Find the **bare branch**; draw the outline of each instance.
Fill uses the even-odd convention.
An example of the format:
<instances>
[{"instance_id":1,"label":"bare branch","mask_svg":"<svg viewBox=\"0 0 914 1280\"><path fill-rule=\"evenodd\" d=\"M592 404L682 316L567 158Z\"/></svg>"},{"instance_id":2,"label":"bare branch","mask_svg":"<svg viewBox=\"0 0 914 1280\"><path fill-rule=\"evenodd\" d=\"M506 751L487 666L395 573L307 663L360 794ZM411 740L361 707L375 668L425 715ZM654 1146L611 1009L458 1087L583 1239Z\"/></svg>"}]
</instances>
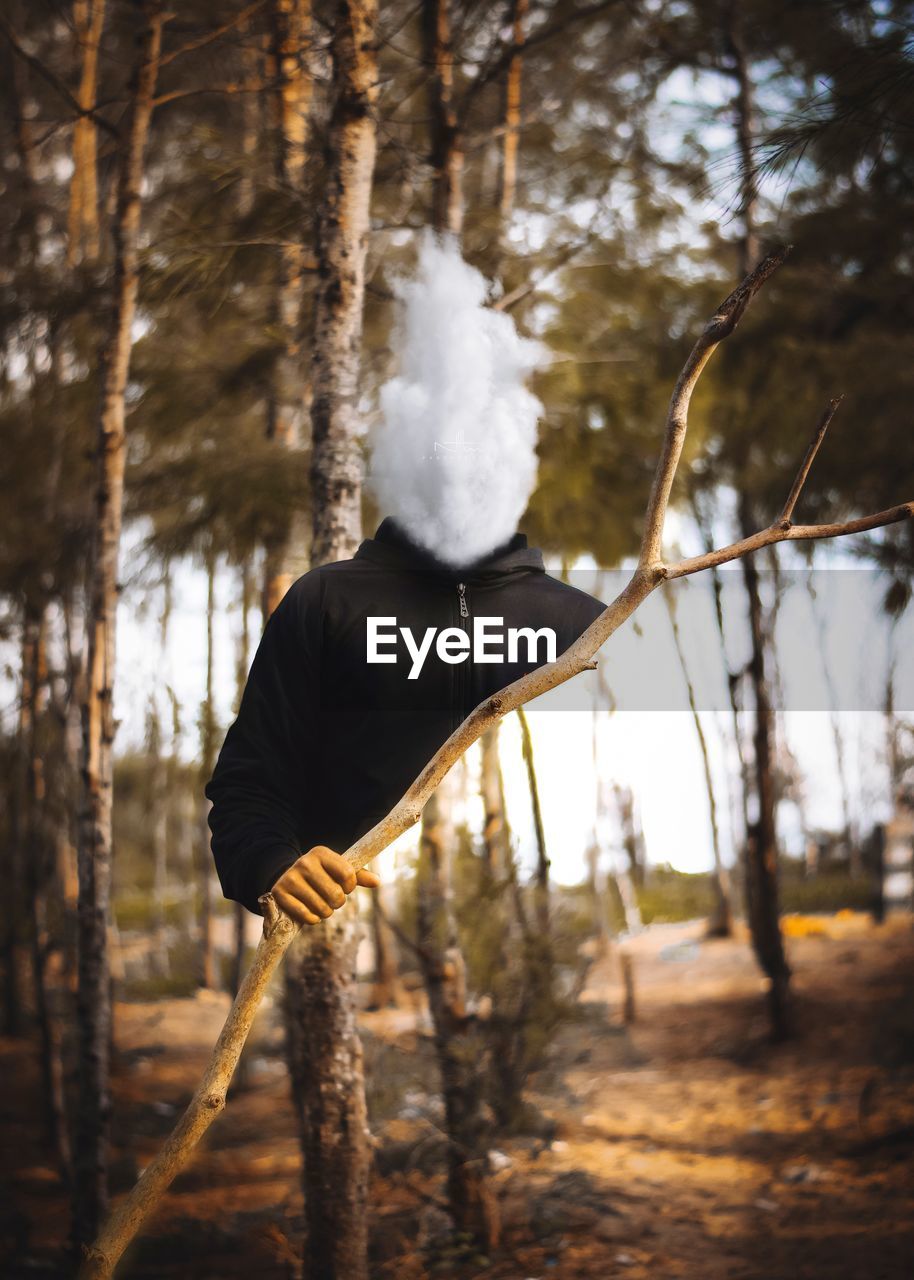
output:
<instances>
[{"instance_id":1,"label":"bare branch","mask_svg":"<svg viewBox=\"0 0 914 1280\"><path fill-rule=\"evenodd\" d=\"M797 525L780 521L748 537L718 549L665 566L663 575L668 579L682 577L740 558L749 553L775 543L794 540L819 540L867 531L914 517L914 502L908 502L872 515L848 521L810 525Z\"/></svg>"},{"instance_id":2,"label":"bare branch","mask_svg":"<svg viewBox=\"0 0 914 1280\"><path fill-rule=\"evenodd\" d=\"M789 522L801 491L826 432L843 397L839 396L831 400L823 413L781 513L779 523Z\"/></svg>"},{"instance_id":3,"label":"bare branch","mask_svg":"<svg viewBox=\"0 0 914 1280\"><path fill-rule=\"evenodd\" d=\"M95 107L83 108L65 84L42 61L26 51L18 41L6 19L0 16L0 31L7 40L15 54L24 61L60 95L71 109L75 118L89 116L115 139L120 140L120 134L117 128L97 112Z\"/></svg>"},{"instance_id":4,"label":"bare branch","mask_svg":"<svg viewBox=\"0 0 914 1280\"><path fill-rule=\"evenodd\" d=\"M228 95L243 93L261 93L275 86L276 81L256 80L258 81L232 82L222 85L211 85L170 91L160 95L154 100L154 106L158 108L168 103L190 97L216 93Z\"/></svg>"},{"instance_id":5,"label":"bare branch","mask_svg":"<svg viewBox=\"0 0 914 1280\"><path fill-rule=\"evenodd\" d=\"M433 964L433 958L428 950L421 945L417 940L410 937L385 910L378 900L374 905L382 921L402 945L427 964Z\"/></svg>"},{"instance_id":6,"label":"bare branch","mask_svg":"<svg viewBox=\"0 0 914 1280\"><path fill-rule=\"evenodd\" d=\"M674 389L669 406L663 448L650 493L638 565L647 572L662 563L662 534L670 495L687 430L689 405L693 391L704 368L721 341L733 332L752 300L768 279L782 264L790 252L790 246L782 246L768 254L731 294L724 301L707 323L687 360Z\"/></svg>"},{"instance_id":7,"label":"bare branch","mask_svg":"<svg viewBox=\"0 0 914 1280\"><path fill-rule=\"evenodd\" d=\"M235 27L243 24L255 13L265 6L266 0L256 0L231 19L218 28L213 29L177 48L162 57L160 65L164 67L185 53L195 51L211 43Z\"/></svg>"},{"instance_id":8,"label":"bare branch","mask_svg":"<svg viewBox=\"0 0 914 1280\"><path fill-rule=\"evenodd\" d=\"M595 17L618 5L621 0L594 0L594 2L574 11L558 20L548 23L528 34L524 43L525 54L540 45L568 32L572 26L591 17ZM458 105L461 121L465 121L468 108L482 90L495 81L506 71L516 51L514 43L506 43L499 54L470 83Z\"/></svg>"},{"instance_id":9,"label":"bare branch","mask_svg":"<svg viewBox=\"0 0 914 1280\"><path fill-rule=\"evenodd\" d=\"M508 312L521 301L541 287L548 278L569 263L592 243L592 234L585 238L569 244L537 275L530 278L514 288L491 304L491 310Z\"/></svg>"}]
</instances>

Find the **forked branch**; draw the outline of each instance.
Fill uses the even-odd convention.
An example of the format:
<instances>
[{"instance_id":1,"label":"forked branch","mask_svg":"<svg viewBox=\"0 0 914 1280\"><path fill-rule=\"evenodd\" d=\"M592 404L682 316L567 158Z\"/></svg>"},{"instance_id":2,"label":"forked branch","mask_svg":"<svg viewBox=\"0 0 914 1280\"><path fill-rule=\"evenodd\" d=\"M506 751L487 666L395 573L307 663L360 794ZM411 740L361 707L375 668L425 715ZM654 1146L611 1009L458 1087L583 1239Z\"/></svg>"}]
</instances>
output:
<instances>
[{"instance_id":1,"label":"forked branch","mask_svg":"<svg viewBox=\"0 0 914 1280\"><path fill-rule=\"evenodd\" d=\"M742 556L771 543L796 539L829 538L876 528L914 516L914 501L842 524L792 525L791 515L839 401L832 401L825 411L777 520L768 528L727 546L668 565L662 561L662 541L666 512L687 429L689 403L699 377L718 344L733 332L755 295L785 259L789 250L783 247L768 255L722 304L706 324L677 381L668 410L665 435L650 494L638 564L626 586L573 645L554 662L529 673L480 703L440 748L392 811L344 854L355 869L361 868L419 820L424 806L452 766L480 736L506 714L590 668L599 649L663 581L688 575ZM111 1275L117 1262L224 1103L226 1091L268 981L299 929L277 908L270 893L260 899L265 912L264 932L249 972L236 997L199 1088L171 1136L130 1193L112 1213L86 1259L81 1280L101 1280Z\"/></svg>"}]
</instances>

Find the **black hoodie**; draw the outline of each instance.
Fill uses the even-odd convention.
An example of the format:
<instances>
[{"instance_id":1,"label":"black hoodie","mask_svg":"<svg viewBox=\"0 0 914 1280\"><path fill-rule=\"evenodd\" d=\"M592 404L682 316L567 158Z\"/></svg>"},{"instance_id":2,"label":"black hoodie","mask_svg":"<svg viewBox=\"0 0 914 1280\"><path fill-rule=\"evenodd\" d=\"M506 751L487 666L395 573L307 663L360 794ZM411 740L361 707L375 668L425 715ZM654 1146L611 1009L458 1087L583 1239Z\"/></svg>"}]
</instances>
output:
<instances>
[{"instance_id":1,"label":"black hoodie","mask_svg":"<svg viewBox=\"0 0 914 1280\"><path fill-rule=\"evenodd\" d=\"M503 619L504 628L554 629L557 655L564 651L605 608L597 599L546 574L541 553L521 534L469 567L454 570L414 544L390 518L383 520L374 538L363 541L353 558L317 568L296 579L269 618L250 669L236 719L229 728L204 795L213 803L208 816L213 854L224 894L258 913L258 899L301 854L319 843L342 852L391 810L438 748L480 701L548 660L544 642L532 654L521 642L514 662L442 661L433 646L417 678L408 678L414 664L402 641L379 650L389 657L379 665L366 661L368 618L386 618L388 634L407 626L420 643L427 628L460 628L470 634L474 615Z\"/></svg>"}]
</instances>

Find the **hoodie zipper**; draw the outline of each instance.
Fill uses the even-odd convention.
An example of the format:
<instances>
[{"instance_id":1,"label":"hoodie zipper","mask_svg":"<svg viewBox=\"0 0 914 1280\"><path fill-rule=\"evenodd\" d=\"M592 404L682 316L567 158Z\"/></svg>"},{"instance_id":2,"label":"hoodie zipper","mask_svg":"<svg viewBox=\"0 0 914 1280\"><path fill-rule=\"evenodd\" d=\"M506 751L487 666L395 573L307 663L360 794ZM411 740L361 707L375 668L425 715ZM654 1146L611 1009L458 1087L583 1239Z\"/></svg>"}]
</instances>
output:
<instances>
[{"instance_id":1,"label":"hoodie zipper","mask_svg":"<svg viewBox=\"0 0 914 1280\"><path fill-rule=\"evenodd\" d=\"M466 669L472 660L471 654L468 654L466 660L456 665L457 703L455 721L455 729L462 723L466 716L466 703L469 678ZM466 584L462 582L457 584L457 589L459 605L459 619L469 619L470 614L466 597ZM461 628L469 631L468 626Z\"/></svg>"}]
</instances>

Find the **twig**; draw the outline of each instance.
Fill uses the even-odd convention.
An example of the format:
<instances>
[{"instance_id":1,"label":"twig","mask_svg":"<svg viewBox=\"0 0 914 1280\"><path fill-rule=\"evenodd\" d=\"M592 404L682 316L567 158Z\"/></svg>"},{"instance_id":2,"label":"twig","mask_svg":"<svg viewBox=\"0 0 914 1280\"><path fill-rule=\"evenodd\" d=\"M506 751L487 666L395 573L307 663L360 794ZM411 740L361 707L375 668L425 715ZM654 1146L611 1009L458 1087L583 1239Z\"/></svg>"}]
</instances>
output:
<instances>
[{"instance_id":1,"label":"twig","mask_svg":"<svg viewBox=\"0 0 914 1280\"><path fill-rule=\"evenodd\" d=\"M798 498L826 432L843 397L843 395L830 400L818 424L812 440L789 493L788 497L782 510L779 523L790 522Z\"/></svg>"},{"instance_id":2,"label":"twig","mask_svg":"<svg viewBox=\"0 0 914 1280\"><path fill-rule=\"evenodd\" d=\"M914 502L908 502L872 515L848 521L810 525L794 525L789 522L778 522L746 538L708 553L685 559L675 564L664 567L665 576L669 579L685 576L741 557L748 553L777 542L795 540L824 539L861 532L895 523L914 517Z\"/></svg>"},{"instance_id":3,"label":"twig","mask_svg":"<svg viewBox=\"0 0 914 1280\"><path fill-rule=\"evenodd\" d=\"M266 0L256 0L221 26L210 30L163 56L159 65L163 67L186 53L198 50L213 42L236 26L242 25L255 13L264 7Z\"/></svg>"},{"instance_id":4,"label":"twig","mask_svg":"<svg viewBox=\"0 0 914 1280\"><path fill-rule=\"evenodd\" d=\"M638 567L643 572L654 566L660 567L663 525L673 481L684 442L688 423L688 409L693 391L706 364L721 341L733 332L757 292L784 261L791 250L786 246L769 253L748 277L728 296L708 322L689 356L674 389L669 408L663 450L656 471L650 496Z\"/></svg>"},{"instance_id":5,"label":"twig","mask_svg":"<svg viewBox=\"0 0 914 1280\"><path fill-rule=\"evenodd\" d=\"M101 127L111 134L116 140L120 140L120 133L117 128L97 112L97 107L83 107L73 95L64 82L39 59L26 51L18 41L6 19L0 16L0 31L5 37L16 55L24 61L44 79L66 102L76 117L90 117Z\"/></svg>"},{"instance_id":6,"label":"twig","mask_svg":"<svg viewBox=\"0 0 914 1280\"><path fill-rule=\"evenodd\" d=\"M389 915L379 901L375 901L375 908L384 924L388 927L400 943L409 950L421 960L427 963L432 963L432 958L429 952L417 940L410 937Z\"/></svg>"},{"instance_id":7,"label":"twig","mask_svg":"<svg viewBox=\"0 0 914 1280\"><path fill-rule=\"evenodd\" d=\"M208 85L185 89L179 89L170 91L157 96L153 105L157 108L170 103L190 97L216 93L228 95L243 93L260 93L278 84L277 80L259 81L230 82L223 85Z\"/></svg>"},{"instance_id":8,"label":"twig","mask_svg":"<svg viewBox=\"0 0 914 1280\"><path fill-rule=\"evenodd\" d=\"M707 323L679 377L669 404L664 441L648 503L639 561L627 585L592 624L556 661L534 670L479 704L439 749L391 812L344 853L354 870L361 868L419 820L424 806L452 766L484 732L511 711L595 665L595 653L663 581L716 565L777 541L835 536L873 528L914 516L914 502L842 524L794 526L783 516L767 529L729 546L667 566L661 559L663 526L672 486L686 433L689 401L701 373L720 341L732 333L754 296L788 255L785 247L769 254L722 304ZM189 1158L197 1142L224 1105L226 1091L269 977L274 972L299 928L280 912L269 892L259 899L265 915L264 931L250 970L236 998L200 1085L174 1132L132 1191L110 1217L87 1258L80 1280L105 1280L164 1191ZM790 493L794 503L828 423L821 425Z\"/></svg>"}]
</instances>

